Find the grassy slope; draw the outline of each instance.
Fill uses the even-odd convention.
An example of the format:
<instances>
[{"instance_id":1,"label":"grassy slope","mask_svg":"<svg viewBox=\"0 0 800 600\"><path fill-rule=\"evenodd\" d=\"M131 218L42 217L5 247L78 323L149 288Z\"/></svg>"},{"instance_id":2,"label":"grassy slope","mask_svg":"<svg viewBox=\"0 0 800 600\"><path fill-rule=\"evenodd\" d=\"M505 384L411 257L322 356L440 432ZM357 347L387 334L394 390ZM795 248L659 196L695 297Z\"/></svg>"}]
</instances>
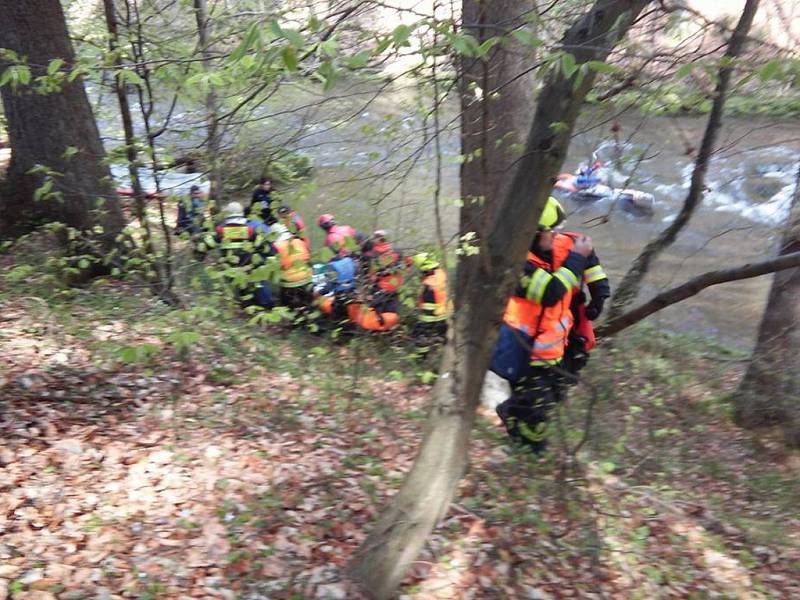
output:
<instances>
[{"instance_id":1,"label":"grassy slope","mask_svg":"<svg viewBox=\"0 0 800 600\"><path fill-rule=\"evenodd\" d=\"M0 427L0 593L17 598L189 598L358 598L345 584L341 570L379 508L398 486L419 442L428 390L412 374L421 370L383 340L358 342L359 351L299 332L248 328L241 316L169 310L127 285L108 283L67 295L38 284L35 277L10 281L13 258L4 257L1 299L0 378L3 418ZM456 502L404 584L407 598L716 597L800 597L799 458L732 427L724 397L734 386L742 364L713 346L684 338L661 339L644 329L599 350L586 375L595 398L591 437L575 458L569 451L582 437L589 386L582 386L562 413L558 450L541 462L509 451L493 414L478 420L471 465ZM202 335L186 354L175 351L176 331L196 331Z\"/></svg>"}]
</instances>

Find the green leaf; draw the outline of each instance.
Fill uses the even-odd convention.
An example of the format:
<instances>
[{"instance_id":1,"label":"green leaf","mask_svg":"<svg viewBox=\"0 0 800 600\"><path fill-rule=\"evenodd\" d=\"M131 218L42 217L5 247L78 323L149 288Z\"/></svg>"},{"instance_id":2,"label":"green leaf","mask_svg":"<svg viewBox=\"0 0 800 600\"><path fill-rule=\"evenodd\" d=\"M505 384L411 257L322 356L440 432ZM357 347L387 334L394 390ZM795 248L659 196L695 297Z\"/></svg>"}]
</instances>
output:
<instances>
[{"instance_id":1,"label":"green leaf","mask_svg":"<svg viewBox=\"0 0 800 600\"><path fill-rule=\"evenodd\" d=\"M323 90L326 92L333 88L339 75L331 61L325 61L318 69L317 73L322 78L323 84Z\"/></svg>"},{"instance_id":2,"label":"green leaf","mask_svg":"<svg viewBox=\"0 0 800 600\"><path fill-rule=\"evenodd\" d=\"M297 70L298 66L298 59L296 51L294 47L289 44L282 49L281 54L282 59L285 66L288 71L292 72Z\"/></svg>"},{"instance_id":3,"label":"green leaf","mask_svg":"<svg viewBox=\"0 0 800 600\"><path fill-rule=\"evenodd\" d=\"M62 155L63 159L68 159L75 155L79 153L79 149L77 147L73 146L68 146L70 147L67 147Z\"/></svg>"},{"instance_id":4,"label":"green leaf","mask_svg":"<svg viewBox=\"0 0 800 600\"><path fill-rule=\"evenodd\" d=\"M479 46L475 38L467 34L457 34L451 36L450 41L454 49L460 54L464 56L471 57L479 55Z\"/></svg>"},{"instance_id":5,"label":"green leaf","mask_svg":"<svg viewBox=\"0 0 800 600\"><path fill-rule=\"evenodd\" d=\"M65 63L65 61L59 58L56 58L49 63L47 70L48 75L55 75L61 68Z\"/></svg>"},{"instance_id":6,"label":"green leaf","mask_svg":"<svg viewBox=\"0 0 800 600\"><path fill-rule=\"evenodd\" d=\"M291 29L283 29L283 35L291 44L297 48L302 48L306 42L303 37L297 30Z\"/></svg>"},{"instance_id":7,"label":"green leaf","mask_svg":"<svg viewBox=\"0 0 800 600\"><path fill-rule=\"evenodd\" d=\"M762 82L766 82L774 78L779 71L781 67L781 61L777 59L773 59L761 67L758 71L758 75Z\"/></svg>"},{"instance_id":8,"label":"green leaf","mask_svg":"<svg viewBox=\"0 0 800 600\"><path fill-rule=\"evenodd\" d=\"M392 40L394 44L398 47L410 45L408 43L412 30L410 26L402 24L396 27L392 33Z\"/></svg>"},{"instance_id":9,"label":"green leaf","mask_svg":"<svg viewBox=\"0 0 800 600\"><path fill-rule=\"evenodd\" d=\"M571 78L578 68L578 66L573 55L569 53L565 53L561 55L561 67L562 71L566 78Z\"/></svg>"},{"instance_id":10,"label":"green leaf","mask_svg":"<svg viewBox=\"0 0 800 600\"><path fill-rule=\"evenodd\" d=\"M240 44L229 56L229 60L234 63L243 59L247 53L256 43L259 38L260 34L259 24L256 22L250 26L244 38Z\"/></svg>"},{"instance_id":11,"label":"green leaf","mask_svg":"<svg viewBox=\"0 0 800 600\"><path fill-rule=\"evenodd\" d=\"M7 84L11 81L15 74L15 67L9 67L5 69L0 77L0 87L1 87Z\"/></svg>"},{"instance_id":12,"label":"green leaf","mask_svg":"<svg viewBox=\"0 0 800 600\"><path fill-rule=\"evenodd\" d=\"M589 70L590 69L598 73L616 73L622 70L619 66L612 65L602 61L589 61L585 64Z\"/></svg>"},{"instance_id":13,"label":"green leaf","mask_svg":"<svg viewBox=\"0 0 800 600\"><path fill-rule=\"evenodd\" d=\"M88 259L84 258L81 258L78 263L78 267L83 270L87 269L90 265L90 263Z\"/></svg>"},{"instance_id":14,"label":"green leaf","mask_svg":"<svg viewBox=\"0 0 800 600\"><path fill-rule=\"evenodd\" d=\"M491 49L502 40L498 37L492 37L485 41L479 45L477 53L478 57L482 57L486 56Z\"/></svg>"},{"instance_id":15,"label":"green leaf","mask_svg":"<svg viewBox=\"0 0 800 600\"><path fill-rule=\"evenodd\" d=\"M318 46L319 50L324 54L332 58L337 56L338 52L338 41L333 37L321 42Z\"/></svg>"},{"instance_id":16,"label":"green leaf","mask_svg":"<svg viewBox=\"0 0 800 600\"><path fill-rule=\"evenodd\" d=\"M533 33L531 31L523 29L513 31L513 36L519 41L525 45L536 48L542 45L543 41Z\"/></svg>"},{"instance_id":17,"label":"green leaf","mask_svg":"<svg viewBox=\"0 0 800 600\"><path fill-rule=\"evenodd\" d=\"M363 50L352 56L345 59L345 63L347 67L353 69L357 69L365 67L368 63L372 55L372 52L368 50Z\"/></svg>"},{"instance_id":18,"label":"green leaf","mask_svg":"<svg viewBox=\"0 0 800 600\"><path fill-rule=\"evenodd\" d=\"M279 23L275 20L270 22L269 27L270 31L274 34L275 37L284 37L284 33Z\"/></svg>"},{"instance_id":19,"label":"green leaf","mask_svg":"<svg viewBox=\"0 0 800 600\"><path fill-rule=\"evenodd\" d=\"M23 65L19 65L15 67L16 73L16 79L18 83L22 85L26 85L30 83L31 79L31 71L27 66Z\"/></svg>"},{"instance_id":20,"label":"green leaf","mask_svg":"<svg viewBox=\"0 0 800 600\"><path fill-rule=\"evenodd\" d=\"M684 64L676 71L675 76L676 79L682 79L688 76L692 71L694 67L693 62Z\"/></svg>"},{"instance_id":21,"label":"green leaf","mask_svg":"<svg viewBox=\"0 0 800 600\"><path fill-rule=\"evenodd\" d=\"M606 474L612 473L616 468L615 462L608 461L604 461L599 463L599 467L602 472Z\"/></svg>"},{"instance_id":22,"label":"green leaf","mask_svg":"<svg viewBox=\"0 0 800 600\"><path fill-rule=\"evenodd\" d=\"M52 189L53 185L53 181L48 179L38 188L34 192L33 197L34 201L39 201L45 198L49 194Z\"/></svg>"},{"instance_id":23,"label":"green leaf","mask_svg":"<svg viewBox=\"0 0 800 600\"><path fill-rule=\"evenodd\" d=\"M392 36L386 36L379 42L374 51L374 54L378 55L385 51L392 43Z\"/></svg>"},{"instance_id":24,"label":"green leaf","mask_svg":"<svg viewBox=\"0 0 800 600\"><path fill-rule=\"evenodd\" d=\"M119 80L122 84L128 83L137 86L141 86L145 83L143 79L136 73L133 71L124 69L117 71L116 75Z\"/></svg>"}]
</instances>

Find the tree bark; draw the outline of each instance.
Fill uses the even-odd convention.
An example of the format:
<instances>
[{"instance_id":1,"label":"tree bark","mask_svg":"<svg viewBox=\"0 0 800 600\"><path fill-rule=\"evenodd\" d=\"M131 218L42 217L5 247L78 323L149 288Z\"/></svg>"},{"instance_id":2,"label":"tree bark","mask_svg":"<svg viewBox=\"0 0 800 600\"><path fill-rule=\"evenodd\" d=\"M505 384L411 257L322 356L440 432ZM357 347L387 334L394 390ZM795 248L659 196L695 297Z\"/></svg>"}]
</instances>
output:
<instances>
[{"instance_id":1,"label":"tree bark","mask_svg":"<svg viewBox=\"0 0 800 600\"><path fill-rule=\"evenodd\" d=\"M734 69L733 62L743 51L753 20L758 8L759 0L746 0L742 13L724 54L718 74L718 81L715 89L712 107L695 163L689 190L681 210L673 222L654 239L648 243L633 263L616 290L607 314L609 321L619 317L627 306L634 301L639 292L643 280L649 270L651 263L667 248L674 242L680 232L687 224L702 201L705 189L705 180L718 135Z\"/></svg>"},{"instance_id":2,"label":"tree bark","mask_svg":"<svg viewBox=\"0 0 800 600\"><path fill-rule=\"evenodd\" d=\"M593 83L594 73L589 69L578 83L576 72L566 76L558 66L548 74L522 154L496 154L499 164L481 166L480 161L470 161L472 167L510 182L501 191L495 188L461 189L465 198L484 194L490 208L479 217L485 225L479 235L479 254L460 256L455 298L456 310L433 398L433 404L420 452L402 487L352 560L351 573L375 599L389 598L435 525L446 512L466 464L471 431L480 397L480 392L504 308L556 175L563 163L580 106ZM586 14L566 31L561 45L575 57L576 64L605 59L648 0L597 0ZM463 119L464 150L468 152L474 132L489 120ZM503 15L489 15L497 7L507 7L506 3L485 3L488 22L502 22ZM465 205L461 223L474 223L475 208ZM477 0L464 0L464 15L476 14ZM497 141L491 134L483 139L487 147ZM478 177L467 172L467 179L475 185Z\"/></svg>"},{"instance_id":3,"label":"tree bark","mask_svg":"<svg viewBox=\"0 0 800 600\"><path fill-rule=\"evenodd\" d=\"M535 78L531 68L535 60L535 51L507 33L519 28L527 27L525 19L535 9L534 2L514 0L495 0L488 2L477 0L465 0L462 9L462 33L469 34L480 44L493 37L503 36L503 43L495 45L484 60L463 56L460 61L459 88L462 109L461 150L466 159L461 165L460 176L461 197L465 204L461 212L460 234L475 232L482 236L499 203L489 200L503 197L512 181L511 169L520 155L520 146L524 141L533 117Z\"/></svg>"},{"instance_id":4,"label":"tree bark","mask_svg":"<svg viewBox=\"0 0 800 600\"><path fill-rule=\"evenodd\" d=\"M790 253L772 259L728 269L707 272L696 277L683 284L662 293L636 308L603 324L596 332L598 338L612 336L644 319L652 314L697 294L703 290L714 285L775 273L781 273L788 269L795 269L800 266L800 242L796 241ZM778 331L783 331L787 326L787 315L781 313L776 320L782 325ZM796 287L792 290L796 295L800 290ZM791 276L792 273L778 276ZM771 365L773 372L775 364ZM773 341L771 336L768 340Z\"/></svg>"},{"instance_id":5,"label":"tree bark","mask_svg":"<svg viewBox=\"0 0 800 600\"><path fill-rule=\"evenodd\" d=\"M214 89L210 84L206 97L207 127L207 153L211 184L210 197L214 199L217 213L221 208L223 185L220 157L221 142L217 95ZM209 36L210 23L207 9L206 0L194 0L194 9L201 55L204 69L208 72L212 70Z\"/></svg>"},{"instance_id":6,"label":"tree bark","mask_svg":"<svg viewBox=\"0 0 800 600\"><path fill-rule=\"evenodd\" d=\"M109 170L102 162L105 156L99 133L81 78L70 82L65 79L60 91L43 94L34 91L34 83L13 89L7 84L0 89L7 122L12 155L0 206L0 227L4 235L19 235L44 222L61 222L80 230L88 230L99 224L104 231L100 236L105 246L111 246L124 225L124 218L114 193ZM50 62L57 58L65 61L62 69L71 69L75 60L60 2L56 0L0 0L0 47L9 48L28 61L34 77L44 75ZM53 190L56 194L46 199L34 201L34 192L44 183L45 175L28 173L35 165L43 165L55 172ZM65 151L73 147L79 151L71 156ZM10 66L0 60L0 70Z\"/></svg>"},{"instance_id":7,"label":"tree bark","mask_svg":"<svg viewBox=\"0 0 800 600\"><path fill-rule=\"evenodd\" d=\"M752 358L744 377L734 397L736 423L747 428L757 428L762 426L778 424L782 426L787 443L795 447L800 447L800 267L776 273L769 295L758 333L757 342ZM787 227L782 240L781 253L790 256L800 254L800 169Z\"/></svg>"}]
</instances>

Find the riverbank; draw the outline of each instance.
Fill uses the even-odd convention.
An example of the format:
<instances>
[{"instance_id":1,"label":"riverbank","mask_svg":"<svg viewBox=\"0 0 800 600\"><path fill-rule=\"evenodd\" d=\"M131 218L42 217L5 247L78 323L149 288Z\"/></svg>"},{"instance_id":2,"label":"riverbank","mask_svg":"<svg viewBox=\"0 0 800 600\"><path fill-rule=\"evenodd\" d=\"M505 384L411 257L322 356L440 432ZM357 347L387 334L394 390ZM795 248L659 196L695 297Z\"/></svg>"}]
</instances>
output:
<instances>
[{"instance_id":1,"label":"riverbank","mask_svg":"<svg viewBox=\"0 0 800 600\"><path fill-rule=\"evenodd\" d=\"M116 597L359 598L345 581L344 567L380 509L398 487L420 441L430 389L427 366L414 362L391 338L360 339L351 345L278 327L255 327L228 305L198 301L186 310L170 309L129 284L110 280L82 290L60 290L37 271L19 271L24 258L4 255L0 277L2 435L0 443L3 539L0 543L0 596L23 599ZM727 398L742 371L742 353L692 337L661 337L656 329L638 329L598 348L581 384L560 414L551 453L538 461L510 450L496 416L483 411L476 424L470 465L455 502L402 586L403 598L585 597L591 594L631 598L711 596L778 598L800 595L800 527L795 503L800 490L800 459L766 434L754 436L731 425Z\"/></svg>"}]
</instances>

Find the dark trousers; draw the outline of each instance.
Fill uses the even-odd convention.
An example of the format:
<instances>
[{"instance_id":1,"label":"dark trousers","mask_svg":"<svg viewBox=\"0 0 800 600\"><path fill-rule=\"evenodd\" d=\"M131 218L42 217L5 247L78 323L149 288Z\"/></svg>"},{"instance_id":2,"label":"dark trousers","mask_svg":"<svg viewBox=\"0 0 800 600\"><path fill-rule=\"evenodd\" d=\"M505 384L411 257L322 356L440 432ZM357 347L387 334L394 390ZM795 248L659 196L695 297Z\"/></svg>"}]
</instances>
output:
<instances>
[{"instance_id":1,"label":"dark trousers","mask_svg":"<svg viewBox=\"0 0 800 600\"><path fill-rule=\"evenodd\" d=\"M512 395L495 409L503 422L509 435L514 442L524 446L537 454L543 452L546 447L547 422L551 410L566 397L563 379L552 369L545 367L535 367L531 366L519 380L511 385Z\"/></svg>"},{"instance_id":2,"label":"dark trousers","mask_svg":"<svg viewBox=\"0 0 800 600\"><path fill-rule=\"evenodd\" d=\"M297 287L281 287L279 297L282 305L297 311L303 312L311 305L312 299L308 286L299 286Z\"/></svg>"}]
</instances>

